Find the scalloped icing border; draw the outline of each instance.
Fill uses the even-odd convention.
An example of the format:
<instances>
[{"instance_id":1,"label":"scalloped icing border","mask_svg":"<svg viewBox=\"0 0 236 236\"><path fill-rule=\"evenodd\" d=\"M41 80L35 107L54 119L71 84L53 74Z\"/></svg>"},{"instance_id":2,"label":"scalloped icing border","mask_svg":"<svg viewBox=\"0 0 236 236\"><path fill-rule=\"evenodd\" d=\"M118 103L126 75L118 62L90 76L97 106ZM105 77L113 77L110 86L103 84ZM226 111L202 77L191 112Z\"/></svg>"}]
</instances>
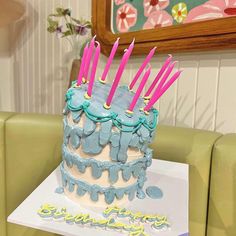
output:
<instances>
[{"instance_id":1,"label":"scalloped icing border","mask_svg":"<svg viewBox=\"0 0 236 236\"><path fill-rule=\"evenodd\" d=\"M99 116L89 111L90 102L88 101L84 101L83 104L76 107L71 104L71 99L74 94L72 90L69 89L66 94L66 105L67 109L73 112L77 112L82 110L86 115L88 118L95 122L105 122L111 120L112 120L113 125L117 127L120 130L124 132L136 132L141 126L142 125L150 131L154 131L157 125L157 118L159 113L158 112L155 108L150 109L152 110L154 116L153 123L152 125L149 125L147 121L145 116L141 117L139 117L139 120L134 124L123 122L118 118L118 114L114 112L111 112L110 115L104 116ZM122 128L123 126L130 127L134 128L132 129L127 129ZM148 114L142 113L146 116Z\"/></svg>"}]
</instances>

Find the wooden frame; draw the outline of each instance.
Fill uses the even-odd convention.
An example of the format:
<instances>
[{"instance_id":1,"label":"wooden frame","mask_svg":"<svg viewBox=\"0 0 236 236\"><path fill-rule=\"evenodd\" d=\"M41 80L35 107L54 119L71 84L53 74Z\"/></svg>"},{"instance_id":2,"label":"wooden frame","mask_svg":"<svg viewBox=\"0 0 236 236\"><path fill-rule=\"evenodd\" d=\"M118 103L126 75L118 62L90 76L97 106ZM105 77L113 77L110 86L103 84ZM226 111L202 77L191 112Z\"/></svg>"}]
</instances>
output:
<instances>
[{"instance_id":1,"label":"wooden frame","mask_svg":"<svg viewBox=\"0 0 236 236\"><path fill-rule=\"evenodd\" d=\"M118 51L120 55L135 37L136 46L133 53L137 55L147 53L152 47L157 46L158 53L186 52L199 51L219 50L236 48L236 26L236 17L220 18L218 19L180 25L165 27L158 29L144 30L132 32L114 34L111 30L110 24L111 10L111 0L92 0L92 12L93 34L97 34L97 38L102 45L102 50L105 55L109 55L112 46L117 37L120 37L120 45Z\"/></svg>"}]
</instances>

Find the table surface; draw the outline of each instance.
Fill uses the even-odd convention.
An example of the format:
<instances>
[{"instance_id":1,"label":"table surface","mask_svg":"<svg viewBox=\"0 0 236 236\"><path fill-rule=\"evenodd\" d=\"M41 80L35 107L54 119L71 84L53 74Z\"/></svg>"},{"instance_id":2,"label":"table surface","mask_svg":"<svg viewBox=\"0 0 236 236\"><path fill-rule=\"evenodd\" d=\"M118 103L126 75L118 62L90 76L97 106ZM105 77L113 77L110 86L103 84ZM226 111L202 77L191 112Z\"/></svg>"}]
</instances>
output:
<instances>
[{"instance_id":1,"label":"table surface","mask_svg":"<svg viewBox=\"0 0 236 236\"><path fill-rule=\"evenodd\" d=\"M163 192L163 197L160 199L152 199L148 197L142 200L136 198L136 199L131 202L127 203L126 208L135 212L140 211L146 214L158 214L167 216L171 226L168 230L158 232L153 230L149 224L144 224L146 233L150 235L167 236L177 236L188 232L188 204L189 198L188 165L180 163L157 160L153 160L153 164L148 168L147 175L148 179L144 185L144 189L149 186L158 186ZM62 194L55 193L55 189L59 186L61 186L61 176L59 166L22 202L8 218L8 222L26 226L46 231L68 236L89 235L103 236L104 234L111 236L127 235L127 233L121 234L120 232L86 227L87 226L82 227L76 224L68 224L64 222L43 219L36 213L42 204L48 203L58 207L59 208L66 207L68 212L73 214L80 213L89 213L91 217L101 218L101 214L104 209L93 209L83 206L78 205L73 202ZM117 220L122 221L119 217Z\"/></svg>"}]
</instances>

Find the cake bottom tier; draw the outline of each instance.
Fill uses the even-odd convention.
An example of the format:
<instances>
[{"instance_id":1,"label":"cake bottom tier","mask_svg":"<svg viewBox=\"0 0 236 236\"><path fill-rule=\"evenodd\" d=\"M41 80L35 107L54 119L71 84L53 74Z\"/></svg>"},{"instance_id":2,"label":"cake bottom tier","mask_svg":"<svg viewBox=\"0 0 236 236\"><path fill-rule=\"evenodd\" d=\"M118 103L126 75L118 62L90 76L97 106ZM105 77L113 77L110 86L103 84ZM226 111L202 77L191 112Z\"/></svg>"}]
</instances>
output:
<instances>
[{"instance_id":1,"label":"cake bottom tier","mask_svg":"<svg viewBox=\"0 0 236 236\"><path fill-rule=\"evenodd\" d=\"M115 187L111 186L107 187L103 187L99 185L93 184L89 184L88 182L77 179L72 176L64 166L65 162L62 162L60 168L61 168L62 180L64 191L66 196L73 201L79 204L84 205L99 207L104 207L110 204L115 204L122 205L128 202L133 200L136 196L144 199L145 195L142 189L144 183L143 178L141 181L138 177L137 183L123 187Z\"/></svg>"}]
</instances>

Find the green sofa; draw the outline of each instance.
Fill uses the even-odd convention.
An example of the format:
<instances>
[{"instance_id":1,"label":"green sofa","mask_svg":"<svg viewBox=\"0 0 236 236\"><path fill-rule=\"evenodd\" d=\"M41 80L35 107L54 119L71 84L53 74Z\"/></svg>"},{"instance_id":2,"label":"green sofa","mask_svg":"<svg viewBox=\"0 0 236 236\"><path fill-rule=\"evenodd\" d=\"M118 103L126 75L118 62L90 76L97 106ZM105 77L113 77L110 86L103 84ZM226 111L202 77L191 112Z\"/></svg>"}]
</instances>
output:
<instances>
[{"instance_id":1,"label":"green sofa","mask_svg":"<svg viewBox=\"0 0 236 236\"><path fill-rule=\"evenodd\" d=\"M236 199L236 178L236 134L224 135L218 133L186 128L169 127L160 125L158 128L156 138L152 146L154 150L154 157L165 160L188 163L190 167L190 236L236 236L236 209L234 199ZM39 236L54 235L48 233L12 224L6 222L7 217L57 166L61 160L62 124L62 116L8 113L0 112L0 236Z\"/></svg>"}]
</instances>

